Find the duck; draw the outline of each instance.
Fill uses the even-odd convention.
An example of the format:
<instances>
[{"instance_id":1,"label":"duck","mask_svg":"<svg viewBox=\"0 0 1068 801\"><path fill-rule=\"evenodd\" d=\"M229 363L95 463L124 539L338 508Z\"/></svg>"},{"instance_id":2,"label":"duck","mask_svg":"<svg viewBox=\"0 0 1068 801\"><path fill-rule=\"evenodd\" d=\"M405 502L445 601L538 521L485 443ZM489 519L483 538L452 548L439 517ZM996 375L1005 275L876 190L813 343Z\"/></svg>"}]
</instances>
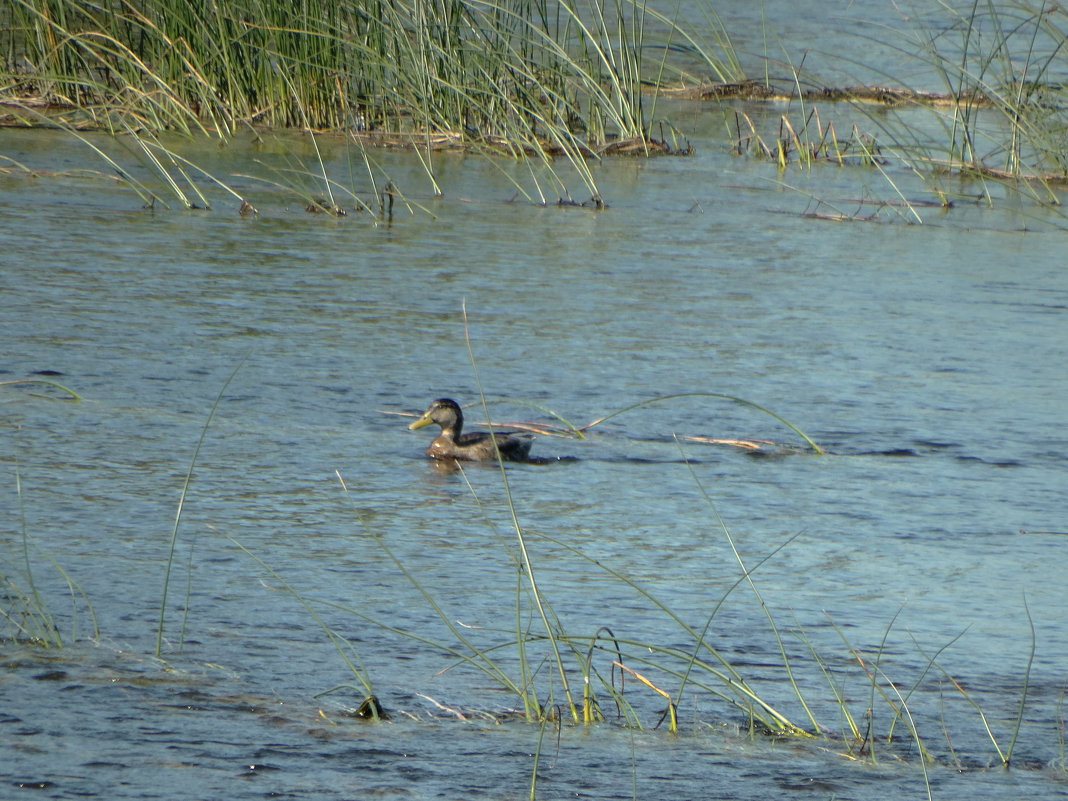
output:
<instances>
[{"instance_id":1,"label":"duck","mask_svg":"<svg viewBox=\"0 0 1068 801\"><path fill-rule=\"evenodd\" d=\"M526 461L533 441L504 433L476 432L462 434L463 416L461 408L453 399L440 398L433 401L422 415L408 426L409 430L420 429L433 423L441 427L441 432L431 443L424 453L432 459L449 459L471 461L497 461L499 451L500 459L507 461Z\"/></svg>"}]
</instances>

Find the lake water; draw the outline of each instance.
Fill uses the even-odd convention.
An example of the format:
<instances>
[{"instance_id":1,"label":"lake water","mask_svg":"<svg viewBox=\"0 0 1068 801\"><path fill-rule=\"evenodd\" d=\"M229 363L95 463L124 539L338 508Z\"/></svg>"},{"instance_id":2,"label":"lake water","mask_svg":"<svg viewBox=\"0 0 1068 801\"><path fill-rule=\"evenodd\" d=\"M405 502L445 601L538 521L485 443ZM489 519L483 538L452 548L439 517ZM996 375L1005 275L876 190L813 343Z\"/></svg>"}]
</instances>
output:
<instances>
[{"instance_id":1,"label":"lake water","mask_svg":"<svg viewBox=\"0 0 1068 801\"><path fill-rule=\"evenodd\" d=\"M1007 201L922 210L923 226L886 206L872 222L835 223L805 214L897 196L874 170L826 166L777 174L773 165L731 155L713 105L663 107L698 149L694 157L612 161L596 168L606 212L519 202L498 164L450 153L436 156L445 198L432 197L418 160L403 153L373 153L386 175L425 210L396 209L391 222L308 214L295 194L247 178L315 155L298 137L214 149L175 142L195 161L241 188L262 213L242 218L232 197L213 192L214 211L145 210L131 191L77 170L92 156L59 133L0 130L0 154L57 175L0 174L1 381L34 377L61 382L85 398L75 405L44 385L3 386L0 571L26 590L26 563L66 642L62 650L0 645L0 797L34 786L47 798L528 798L536 766L538 798L927 798L952 799L1056 798L1068 794L1063 725L1068 639L1064 574L1068 296L1061 212ZM674 696L699 630L764 700L801 727L813 729L799 692L826 738L750 737L747 716L709 672L698 669L679 698L679 735L657 728L664 699L629 675L623 692L640 727L620 721L607 691L593 678L608 724L543 728L515 719L516 694L454 652L480 648L517 682L516 625L525 630L536 695L558 705L564 696L525 582L517 595L517 542L501 472L485 465L444 472L422 457L431 435L405 426L435 396L455 396L481 426L480 384L495 422L551 421L547 407L578 426L652 397L685 395L632 409L592 428L585 440L539 435L532 451L548 463L508 465L507 486L542 594L575 652L563 648L573 693L592 637L606 626L620 641L622 662ZM367 193L352 146L320 140L330 175ZM366 675L391 720L375 724L352 716L363 695L345 658ZM195 451L196 460L182 510L164 616L162 660L153 656L175 517ZM819 457L775 418L709 393L741 397L792 421L829 452ZM861 728L875 731L874 757L854 747L838 696ZM763 456L686 437L774 440ZM593 668L608 681L615 652L602 637ZM927 188L896 172L906 197L929 200ZM924 770L916 739L935 757ZM1013 769L997 767L1012 743ZM754 582L747 586L732 541Z\"/></svg>"}]
</instances>

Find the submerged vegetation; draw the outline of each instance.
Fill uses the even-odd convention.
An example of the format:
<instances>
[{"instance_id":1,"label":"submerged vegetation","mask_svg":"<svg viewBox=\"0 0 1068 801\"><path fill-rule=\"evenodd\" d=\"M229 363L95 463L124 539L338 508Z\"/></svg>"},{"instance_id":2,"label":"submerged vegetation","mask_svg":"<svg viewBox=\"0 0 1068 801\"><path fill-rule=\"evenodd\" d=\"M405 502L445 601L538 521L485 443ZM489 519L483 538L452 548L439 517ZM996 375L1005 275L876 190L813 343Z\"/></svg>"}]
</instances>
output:
<instances>
[{"instance_id":1,"label":"submerged vegetation","mask_svg":"<svg viewBox=\"0 0 1068 801\"><path fill-rule=\"evenodd\" d=\"M789 64L784 79L766 53L748 71L711 2L703 2L681 23L679 9L629 0L451 0L430 4L418 0L281 3L258 0L210 4L120 0L15 0L0 11L0 117L8 125L48 125L66 129L87 144L150 205L170 196L189 209L211 205L200 184L234 188L188 163L159 139L163 131L228 139L248 130L289 129L346 136L373 177L373 188L358 194L313 165L298 175L260 179L302 195L309 210L340 214L349 208L385 214L383 198L407 200L388 176L381 176L367 148L401 145L418 149L433 190L438 191L433 151L445 147L533 161L531 181L515 188L533 202L573 201L569 183L577 178L597 209L603 207L592 165L604 155L690 152L685 138L656 114L660 94L731 103L783 99L789 111L770 120L778 132L755 121L759 107L739 108L731 136L736 153L771 159L781 167L830 162L878 169L904 202L891 168L917 173L944 207L953 203L944 174L978 178L989 202L991 181L1023 191L1040 203L1058 203L1055 187L1068 179L1064 73L1065 11L1053 3L975 1L959 10L942 7L943 23L913 34L895 31L903 57L937 78L942 86L914 88L887 74L887 86L827 87ZM158 180L162 190L139 183L112 150L83 134L87 128L131 140L133 157ZM828 106L850 105L849 120L833 121ZM299 188L318 171L324 173L316 190Z\"/></svg>"}]
</instances>

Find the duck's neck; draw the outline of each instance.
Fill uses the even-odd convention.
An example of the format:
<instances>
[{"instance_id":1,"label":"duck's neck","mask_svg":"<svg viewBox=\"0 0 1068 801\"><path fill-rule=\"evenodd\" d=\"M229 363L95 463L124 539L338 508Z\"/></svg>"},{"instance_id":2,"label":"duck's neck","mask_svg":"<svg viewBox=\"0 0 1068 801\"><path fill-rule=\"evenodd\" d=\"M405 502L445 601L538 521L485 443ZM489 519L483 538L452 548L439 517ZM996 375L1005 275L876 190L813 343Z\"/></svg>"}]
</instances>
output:
<instances>
[{"instance_id":1,"label":"duck's neck","mask_svg":"<svg viewBox=\"0 0 1068 801\"><path fill-rule=\"evenodd\" d=\"M460 431L464 430L464 416L458 408L452 420L442 423L438 423L441 427L441 436L448 440L455 442L459 440L460 436Z\"/></svg>"},{"instance_id":2,"label":"duck's neck","mask_svg":"<svg viewBox=\"0 0 1068 801\"><path fill-rule=\"evenodd\" d=\"M455 413L455 420L442 426L442 434L453 441L458 441L461 435L464 421L462 413L458 408Z\"/></svg>"}]
</instances>

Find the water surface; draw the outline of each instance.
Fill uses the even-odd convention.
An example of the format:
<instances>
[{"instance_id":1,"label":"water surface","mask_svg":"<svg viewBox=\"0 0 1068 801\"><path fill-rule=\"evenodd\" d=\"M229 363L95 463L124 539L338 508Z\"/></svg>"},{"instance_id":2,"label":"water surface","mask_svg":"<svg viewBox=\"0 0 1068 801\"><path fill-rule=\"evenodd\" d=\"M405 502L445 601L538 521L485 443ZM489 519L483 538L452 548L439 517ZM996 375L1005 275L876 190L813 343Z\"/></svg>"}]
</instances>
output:
<instances>
[{"instance_id":1,"label":"water surface","mask_svg":"<svg viewBox=\"0 0 1068 801\"><path fill-rule=\"evenodd\" d=\"M508 486L542 589L569 635L588 638L605 625L620 638L688 649L693 640L651 597L707 636L771 704L807 727L761 602L772 612L799 685L829 739L749 738L740 711L691 684L679 705L680 737L654 729L664 703L633 679L625 691L645 730L615 725L549 731L541 745L540 797L762 798L783 793L821 798L926 797L925 778L905 721L872 760L851 761L832 685L860 722L873 706L875 732L885 735L902 697L935 761L928 776L934 798L1054 797L1063 792L1064 538L1062 531L1068 293L1057 213L961 207L913 226L890 214L873 223L831 223L802 216L812 203L780 182L841 202L864 184L872 195L889 192L875 175L830 167L787 176L727 152L706 109L680 113L699 149L693 158L610 162L597 170L607 212L517 203L498 169L475 157L440 156L445 199L431 198L415 158L381 153L383 168L429 209L378 225L366 215L329 220L265 185L243 183L263 213L243 219L221 199L213 212L146 211L130 193L93 177L0 175L3 381L47 372L85 397L78 405L42 398L43 388L3 387L3 574L21 578L24 537L37 583L69 644L62 651L3 646L4 785L41 785L49 797L527 798L540 729L508 718L516 697L443 651L361 617L455 648L456 640L390 554L430 592L446 618L481 647L509 641L516 627L516 545L500 472L490 467L443 473L421 457L428 433L406 431L406 416L441 394L474 404L481 384L496 421L549 420L532 402L580 424L639 401L680 392L741 396L797 423L830 453L820 458L771 417L719 398L688 396L637 408L594 427L585 441L539 436L533 451L558 463L508 466ZM44 132L0 131L0 153L64 171L83 161L64 138ZM341 635L393 719L378 725L352 718L361 689L315 695L355 680L315 617ZM162 661L152 657L174 520L193 452L214 408L184 502L166 611ZM953 682L983 709L1002 750L1010 743L1028 677L1014 770L1003 771L979 715ZM264 154L236 148L197 155L228 174L254 173ZM786 446L764 457L683 437L768 438ZM672 692L678 681L628 646L626 662ZM347 175L348 149L324 142L329 169ZM539 692L559 701L560 684L540 665ZM760 601L744 583L725 528L753 576ZM890 700L877 696L850 648L858 649ZM524 599L522 623L536 633L540 624ZM55 564L81 589L73 598ZM498 657L514 672L514 646ZM642 586L644 595L591 560ZM475 365L465 347L465 307Z\"/></svg>"}]
</instances>

